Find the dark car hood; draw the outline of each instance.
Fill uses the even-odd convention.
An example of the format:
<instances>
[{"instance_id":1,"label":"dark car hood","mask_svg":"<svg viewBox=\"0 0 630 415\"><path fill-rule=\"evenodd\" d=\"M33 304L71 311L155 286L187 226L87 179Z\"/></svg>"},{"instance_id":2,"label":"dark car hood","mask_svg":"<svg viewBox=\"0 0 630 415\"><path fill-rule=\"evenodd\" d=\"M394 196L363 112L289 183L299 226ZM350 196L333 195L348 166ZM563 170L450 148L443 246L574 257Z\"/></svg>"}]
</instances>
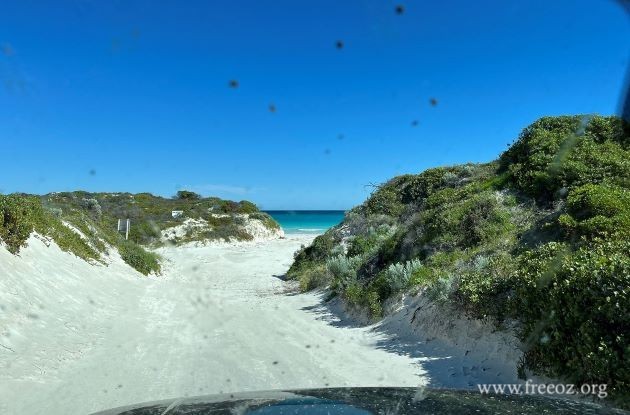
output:
<instances>
[{"instance_id":1,"label":"dark car hood","mask_svg":"<svg viewBox=\"0 0 630 415\"><path fill-rule=\"evenodd\" d=\"M329 388L325 389L290 390L213 395L200 397L166 400L157 402L140 404L103 411L92 415L169 415L226 414L239 415L312 414L333 415L337 414L352 415L385 414L496 414L510 413L539 415L543 413L580 414L626 414L626 412L586 402L535 396L503 395L484 395L469 391L422 388Z\"/></svg>"}]
</instances>

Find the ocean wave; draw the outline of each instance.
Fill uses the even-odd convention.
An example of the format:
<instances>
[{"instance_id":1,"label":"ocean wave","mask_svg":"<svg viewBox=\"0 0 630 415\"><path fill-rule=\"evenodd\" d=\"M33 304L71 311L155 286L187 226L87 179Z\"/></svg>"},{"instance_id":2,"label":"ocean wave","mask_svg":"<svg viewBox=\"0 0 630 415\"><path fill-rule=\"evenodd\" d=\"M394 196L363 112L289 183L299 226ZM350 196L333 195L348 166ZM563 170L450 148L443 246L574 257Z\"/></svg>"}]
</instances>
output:
<instances>
[{"instance_id":1,"label":"ocean wave","mask_svg":"<svg viewBox=\"0 0 630 415\"><path fill-rule=\"evenodd\" d=\"M298 231L307 232L312 232L323 231L326 229L324 228L297 228Z\"/></svg>"}]
</instances>

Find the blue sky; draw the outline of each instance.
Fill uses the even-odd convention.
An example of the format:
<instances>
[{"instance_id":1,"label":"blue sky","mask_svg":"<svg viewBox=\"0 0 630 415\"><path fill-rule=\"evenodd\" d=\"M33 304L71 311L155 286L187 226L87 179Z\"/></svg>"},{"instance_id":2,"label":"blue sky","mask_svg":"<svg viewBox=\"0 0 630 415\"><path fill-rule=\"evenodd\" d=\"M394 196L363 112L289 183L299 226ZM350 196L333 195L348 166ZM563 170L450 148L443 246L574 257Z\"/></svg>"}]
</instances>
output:
<instances>
[{"instance_id":1,"label":"blue sky","mask_svg":"<svg viewBox=\"0 0 630 415\"><path fill-rule=\"evenodd\" d=\"M416 173L433 166L494 160L527 124L544 115L586 113L615 114L629 57L630 22L616 3L601 0L509 1L502 0L458 1L262 1L32 1L26 0L3 5L0 21L0 135L2 145L0 192L44 193L65 190L150 192L167 196L184 187L208 195L252 200L267 209L346 209L361 202L370 192L368 184L382 182L397 174ZM396 4L404 4L404 14L395 14ZM227 86L231 78L239 81L238 89ZM342 50L334 47L337 40L345 42Z\"/></svg>"}]
</instances>

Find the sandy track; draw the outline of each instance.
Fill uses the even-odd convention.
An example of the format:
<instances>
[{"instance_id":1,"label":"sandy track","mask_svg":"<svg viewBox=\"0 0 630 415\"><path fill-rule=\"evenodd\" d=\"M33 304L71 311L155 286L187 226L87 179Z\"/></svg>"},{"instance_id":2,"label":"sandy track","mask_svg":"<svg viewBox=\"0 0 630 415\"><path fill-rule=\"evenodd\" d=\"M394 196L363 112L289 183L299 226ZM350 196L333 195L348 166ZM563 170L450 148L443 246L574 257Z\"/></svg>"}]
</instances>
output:
<instances>
[{"instance_id":1,"label":"sandy track","mask_svg":"<svg viewBox=\"0 0 630 415\"><path fill-rule=\"evenodd\" d=\"M84 414L117 406L151 400L225 392L332 386L363 386L376 385L415 386L427 381L418 359L378 346L390 340L372 329L331 324L334 318L323 312L321 294L286 294L288 284L273 275L284 274L291 262L293 252L308 239L291 236L286 239L252 245L196 248L169 248L161 252L167 260L164 276L157 278L143 278L115 257L109 267L90 265L34 238L18 258L0 248L0 414Z\"/></svg>"}]
</instances>

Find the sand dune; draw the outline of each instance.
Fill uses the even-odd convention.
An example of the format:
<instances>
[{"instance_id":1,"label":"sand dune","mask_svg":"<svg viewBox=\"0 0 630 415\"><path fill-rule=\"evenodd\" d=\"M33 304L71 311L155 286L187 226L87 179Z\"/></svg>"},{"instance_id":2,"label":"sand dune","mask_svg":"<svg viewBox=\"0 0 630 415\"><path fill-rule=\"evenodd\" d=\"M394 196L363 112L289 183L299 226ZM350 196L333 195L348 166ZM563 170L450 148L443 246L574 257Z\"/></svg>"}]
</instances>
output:
<instances>
[{"instance_id":1,"label":"sand dune","mask_svg":"<svg viewBox=\"0 0 630 415\"><path fill-rule=\"evenodd\" d=\"M160 252L166 260L163 276L144 278L112 254L109 266L91 265L33 237L18 258L0 249L0 391L0 414L82 414L143 401L226 392L333 386L415 386L430 382L442 386L470 386L479 374L462 371L462 355L452 359L453 349L438 347L440 343L422 344L402 343L390 325L358 326L323 304L323 293L295 294L289 284L277 277L288 269L294 252L301 244L309 242L312 236L290 236L283 240L227 246L164 248ZM486 380L492 379L495 374L488 370Z\"/></svg>"},{"instance_id":2,"label":"sand dune","mask_svg":"<svg viewBox=\"0 0 630 415\"><path fill-rule=\"evenodd\" d=\"M288 269L294 251L306 240L295 237L266 243L236 246L165 249L161 252L167 260L164 276L147 278L139 275L116 257L108 267L90 265L32 237L18 258L0 250L0 302L2 306L0 348L0 412L4 414L80 414L136 402L189 395L294 387L387 384L418 384L419 368L411 364L411 359L373 348L374 336L365 329L337 329L302 309L320 301L317 295L285 296L286 283L275 277Z\"/></svg>"}]
</instances>

